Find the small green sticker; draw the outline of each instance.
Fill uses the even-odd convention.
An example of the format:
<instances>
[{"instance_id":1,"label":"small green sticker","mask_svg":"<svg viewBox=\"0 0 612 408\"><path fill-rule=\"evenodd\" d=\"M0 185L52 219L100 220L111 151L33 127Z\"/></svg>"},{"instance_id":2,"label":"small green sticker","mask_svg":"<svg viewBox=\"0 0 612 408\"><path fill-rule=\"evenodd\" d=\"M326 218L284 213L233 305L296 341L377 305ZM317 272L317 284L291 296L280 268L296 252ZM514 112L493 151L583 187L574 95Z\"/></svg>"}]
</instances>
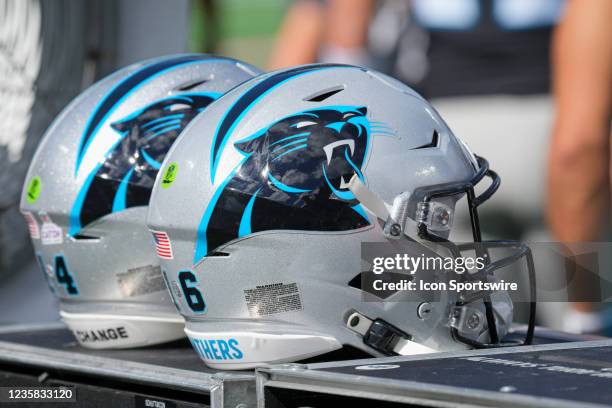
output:
<instances>
[{"instance_id":1,"label":"small green sticker","mask_svg":"<svg viewBox=\"0 0 612 408\"><path fill-rule=\"evenodd\" d=\"M162 188L168 188L175 180L178 169L178 165L176 162L172 162L167 168L163 176L161 183L162 184Z\"/></svg>"},{"instance_id":2,"label":"small green sticker","mask_svg":"<svg viewBox=\"0 0 612 408\"><path fill-rule=\"evenodd\" d=\"M40 194L41 188L41 180L39 176L35 176L37 177L32 178L28 186L26 199L28 203L33 204L36 202Z\"/></svg>"}]
</instances>

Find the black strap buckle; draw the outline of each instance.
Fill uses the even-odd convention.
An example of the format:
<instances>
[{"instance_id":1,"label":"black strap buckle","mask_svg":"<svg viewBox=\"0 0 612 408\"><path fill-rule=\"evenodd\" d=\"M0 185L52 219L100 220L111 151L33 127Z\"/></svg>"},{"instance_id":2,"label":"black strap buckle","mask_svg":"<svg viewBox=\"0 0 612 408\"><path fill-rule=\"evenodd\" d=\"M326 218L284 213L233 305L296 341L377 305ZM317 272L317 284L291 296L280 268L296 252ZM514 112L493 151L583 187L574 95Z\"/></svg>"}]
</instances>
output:
<instances>
[{"instance_id":1,"label":"black strap buckle","mask_svg":"<svg viewBox=\"0 0 612 408\"><path fill-rule=\"evenodd\" d=\"M365 344L386 355L398 355L394 350L399 340L403 338L408 340L412 340L412 336L408 335L400 330L381 319L375 319L372 323L369 329L363 337L363 340Z\"/></svg>"}]
</instances>

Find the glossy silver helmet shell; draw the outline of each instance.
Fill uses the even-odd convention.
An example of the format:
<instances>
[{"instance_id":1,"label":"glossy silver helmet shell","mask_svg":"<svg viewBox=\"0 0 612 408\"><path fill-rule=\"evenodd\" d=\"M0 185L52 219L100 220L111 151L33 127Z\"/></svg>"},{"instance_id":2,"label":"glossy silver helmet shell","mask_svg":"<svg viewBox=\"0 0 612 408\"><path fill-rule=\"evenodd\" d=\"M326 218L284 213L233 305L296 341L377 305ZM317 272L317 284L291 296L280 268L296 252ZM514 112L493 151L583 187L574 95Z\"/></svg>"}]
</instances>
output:
<instances>
[{"instance_id":1,"label":"glossy silver helmet shell","mask_svg":"<svg viewBox=\"0 0 612 408\"><path fill-rule=\"evenodd\" d=\"M468 182L481 173L479 162L423 98L396 80L368 69L339 65L308 65L258 76L227 93L188 126L164 160L164 167L179 169L171 185L165 189L159 176L151 198L147 222L151 229L166 234L174 258L161 260L175 301L186 322L186 332L202 359L211 367L231 369L304 359L349 346L375 356L388 355L387 351L406 354L469 348L451 335L457 297L449 292L442 292L438 301L432 303L426 320L417 314L420 303L405 293L396 293L382 302L364 302L362 291L350 283L364 271L360 254L362 243L388 242L383 219L356 196L350 186L355 177L382 202L391 203L404 192L416 192L428 187ZM379 319L392 335L392 327L403 333L402 347L386 350L366 341L366 335ZM502 293L494 317L503 336L512 318L512 305ZM405 238L396 242L403 251L416 254L429 247L407 229ZM463 193L435 199L451 210ZM486 322L475 329L470 339L481 340L488 335ZM414 211L406 222L415 226L417 222ZM448 238L448 231L438 231L439 238ZM362 323L351 326L357 316ZM483 315L481 305L473 309Z\"/></svg>"},{"instance_id":2,"label":"glossy silver helmet shell","mask_svg":"<svg viewBox=\"0 0 612 408\"><path fill-rule=\"evenodd\" d=\"M54 294L59 298L61 316L83 346L94 348L119 348L143 346L174 340L183 336L183 318L177 314L164 282L153 242L145 224L145 217L153 183L166 153L183 128L212 102L228 90L260 73L256 68L231 59L205 55L191 54L157 58L128 66L101 80L87 89L63 110L47 131L30 166L21 201L21 210L28 222L38 261Z\"/></svg>"}]
</instances>

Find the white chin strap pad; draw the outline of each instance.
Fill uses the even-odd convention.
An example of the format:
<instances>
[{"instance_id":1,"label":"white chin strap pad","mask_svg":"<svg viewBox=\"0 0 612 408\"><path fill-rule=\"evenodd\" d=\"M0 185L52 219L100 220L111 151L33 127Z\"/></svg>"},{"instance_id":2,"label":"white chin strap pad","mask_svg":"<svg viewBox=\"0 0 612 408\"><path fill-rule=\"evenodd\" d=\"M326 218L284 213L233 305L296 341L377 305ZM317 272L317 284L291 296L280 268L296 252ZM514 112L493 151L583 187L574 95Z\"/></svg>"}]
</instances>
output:
<instances>
[{"instance_id":1,"label":"white chin strap pad","mask_svg":"<svg viewBox=\"0 0 612 408\"><path fill-rule=\"evenodd\" d=\"M394 352L400 355L406 356L411 355L428 354L433 353L437 353L438 351L413 341L405 339L400 339L394 348Z\"/></svg>"},{"instance_id":2,"label":"white chin strap pad","mask_svg":"<svg viewBox=\"0 0 612 408\"><path fill-rule=\"evenodd\" d=\"M390 206L386 203L366 186L356 174L353 175L348 184L348 187L353 194L361 204L380 219L385 221L389 218L390 212Z\"/></svg>"}]
</instances>

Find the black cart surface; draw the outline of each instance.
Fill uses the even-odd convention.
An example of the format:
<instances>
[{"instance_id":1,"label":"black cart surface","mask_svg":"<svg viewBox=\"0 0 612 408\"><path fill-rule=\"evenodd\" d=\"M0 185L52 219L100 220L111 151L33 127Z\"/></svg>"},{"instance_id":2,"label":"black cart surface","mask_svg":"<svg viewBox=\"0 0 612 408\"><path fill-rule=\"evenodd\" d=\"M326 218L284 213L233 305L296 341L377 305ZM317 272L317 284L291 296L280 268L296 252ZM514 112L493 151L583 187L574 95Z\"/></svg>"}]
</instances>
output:
<instances>
[{"instance_id":1,"label":"black cart surface","mask_svg":"<svg viewBox=\"0 0 612 408\"><path fill-rule=\"evenodd\" d=\"M8 326L0 329L0 385L14 387L35 387L64 385L76 387L78 404L32 403L15 403L19 407L39 406L49 408L56 406L117 407L163 407L167 408L198 407L234 407L247 408L255 405L254 373L246 371L224 373L209 369L200 360L186 340L162 346L131 350L88 350L79 346L70 332L60 322L46 325ZM9 405L0 403L2 407Z\"/></svg>"},{"instance_id":2,"label":"black cart surface","mask_svg":"<svg viewBox=\"0 0 612 408\"><path fill-rule=\"evenodd\" d=\"M610 367L612 342L574 342L583 338L542 329L536 329L536 342L551 345L510 349L499 352L470 351L459 355L442 354L407 358L373 359L319 364L279 366L259 370L257 388L253 371L221 372L207 368L199 359L186 340L162 346L130 350L92 350L81 348L62 323L0 327L0 387L75 386L77 403L18 403L11 405L0 402L0 406L53 408L59 406L153 408L212 407L244 408L255 407L331 407L362 406L365 401L369 406L382 407L386 404L406 403L421 406L500 406L516 406L514 396L528 405L534 401L549 404L551 393L558 393L566 406L583 406L587 403L612 404L608 399L612 390L612 380L607 376L594 377L593 386L585 387L580 380L592 378L585 374L571 374L539 368L520 367L507 363L484 360L484 357L512 361L516 360L571 367L583 367L603 373ZM572 390L566 379L576 377L574 386L591 394L582 399L572 400ZM546 399L522 394L529 388L552 387L550 392L542 394ZM518 339L525 333L519 328L514 334ZM380 364L398 367L380 369ZM370 366L358 370L356 366Z\"/></svg>"},{"instance_id":3,"label":"black cart surface","mask_svg":"<svg viewBox=\"0 0 612 408\"><path fill-rule=\"evenodd\" d=\"M384 407L409 406L446 407L570 407L575 408L612 406L612 340L600 340L505 348L419 356L372 359L348 362L303 365L295 364L257 370L259 407L304 407L369 406Z\"/></svg>"}]
</instances>

